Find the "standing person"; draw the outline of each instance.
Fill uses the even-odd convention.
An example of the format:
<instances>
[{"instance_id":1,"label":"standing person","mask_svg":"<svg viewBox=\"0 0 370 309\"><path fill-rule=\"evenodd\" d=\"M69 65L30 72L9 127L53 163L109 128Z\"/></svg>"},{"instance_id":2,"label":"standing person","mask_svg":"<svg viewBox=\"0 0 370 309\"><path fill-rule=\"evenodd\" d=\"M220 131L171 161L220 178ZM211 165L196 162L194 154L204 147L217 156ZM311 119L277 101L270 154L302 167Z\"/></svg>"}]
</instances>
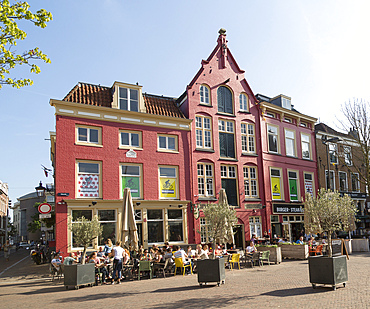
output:
<instances>
[{"instance_id":1,"label":"standing person","mask_svg":"<svg viewBox=\"0 0 370 309\"><path fill-rule=\"evenodd\" d=\"M122 262L124 251L124 250L121 246L121 241L116 241L116 246L112 248L114 249L112 251L114 255L113 268L113 274L112 283L113 285L116 277L117 275L117 284L120 284L122 269Z\"/></svg>"},{"instance_id":2,"label":"standing person","mask_svg":"<svg viewBox=\"0 0 370 309\"><path fill-rule=\"evenodd\" d=\"M5 261L9 261L10 251L10 247L9 240L6 240L6 241L3 247L4 253L4 258L7 260Z\"/></svg>"}]
</instances>

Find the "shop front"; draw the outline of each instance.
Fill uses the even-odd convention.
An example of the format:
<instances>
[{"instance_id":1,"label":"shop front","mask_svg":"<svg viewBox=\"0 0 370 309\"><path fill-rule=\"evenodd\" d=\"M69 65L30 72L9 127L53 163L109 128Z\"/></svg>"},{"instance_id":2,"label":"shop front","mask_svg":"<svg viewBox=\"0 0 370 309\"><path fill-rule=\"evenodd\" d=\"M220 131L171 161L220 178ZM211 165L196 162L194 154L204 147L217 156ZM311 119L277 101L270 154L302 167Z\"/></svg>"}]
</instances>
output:
<instances>
[{"instance_id":1,"label":"shop front","mask_svg":"<svg viewBox=\"0 0 370 309\"><path fill-rule=\"evenodd\" d=\"M304 230L304 205L300 203L273 203L273 215L271 215L271 227L272 235L275 239L278 235L278 237L286 239L288 241L293 242L297 240Z\"/></svg>"},{"instance_id":2,"label":"shop front","mask_svg":"<svg viewBox=\"0 0 370 309\"><path fill-rule=\"evenodd\" d=\"M167 241L172 245L179 244L177 245L186 244L188 240L187 231L187 218L186 202L176 201L134 201L134 205L135 217L138 231L139 245L143 245L146 249L154 244L158 245L162 245ZM120 238L122 225L121 216L122 218L123 201L119 200L105 201L83 202L75 200L68 200L68 214L71 224L77 223L79 218L84 217L91 220L94 216L98 216L100 222L103 227L103 231L101 236L91 242L89 248L96 250L99 246L103 246L109 237L113 243ZM67 241L68 239L68 252L72 251L83 250L74 242L72 233L68 232Z\"/></svg>"}]
</instances>

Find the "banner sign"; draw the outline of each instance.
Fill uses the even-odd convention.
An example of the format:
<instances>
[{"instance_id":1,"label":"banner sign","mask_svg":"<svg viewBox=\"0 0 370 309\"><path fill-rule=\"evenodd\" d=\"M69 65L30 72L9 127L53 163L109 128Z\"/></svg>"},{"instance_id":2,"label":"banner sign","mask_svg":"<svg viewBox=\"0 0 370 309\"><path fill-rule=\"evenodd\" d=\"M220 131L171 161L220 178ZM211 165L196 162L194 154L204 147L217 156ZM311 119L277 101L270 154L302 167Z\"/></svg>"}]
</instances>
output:
<instances>
[{"instance_id":1,"label":"banner sign","mask_svg":"<svg viewBox=\"0 0 370 309\"><path fill-rule=\"evenodd\" d=\"M293 201L297 201L298 199L297 184L297 180L295 179L289 179L289 184L290 196L290 200Z\"/></svg>"},{"instance_id":2,"label":"banner sign","mask_svg":"<svg viewBox=\"0 0 370 309\"><path fill-rule=\"evenodd\" d=\"M312 180L305 180L305 191L308 193L312 196L313 196L313 184Z\"/></svg>"},{"instance_id":3,"label":"banner sign","mask_svg":"<svg viewBox=\"0 0 370 309\"><path fill-rule=\"evenodd\" d=\"M272 193L272 199L278 199L278 200L282 199L281 195L280 186L280 178L276 177L271 177Z\"/></svg>"},{"instance_id":4,"label":"banner sign","mask_svg":"<svg viewBox=\"0 0 370 309\"><path fill-rule=\"evenodd\" d=\"M99 176L95 174L80 174L78 177L78 196L81 197L99 197Z\"/></svg>"},{"instance_id":5,"label":"banner sign","mask_svg":"<svg viewBox=\"0 0 370 309\"><path fill-rule=\"evenodd\" d=\"M294 205L290 204L278 204L274 203L273 206L273 212L276 214L303 214L304 212L304 205L302 204L298 204Z\"/></svg>"},{"instance_id":6,"label":"banner sign","mask_svg":"<svg viewBox=\"0 0 370 309\"><path fill-rule=\"evenodd\" d=\"M140 178L138 177L123 176L122 179L122 193L125 188L130 188L131 194L132 197L135 198L140 197Z\"/></svg>"},{"instance_id":7,"label":"banner sign","mask_svg":"<svg viewBox=\"0 0 370 309\"><path fill-rule=\"evenodd\" d=\"M164 178L160 178L160 197L163 198L176 198L176 179Z\"/></svg>"}]
</instances>

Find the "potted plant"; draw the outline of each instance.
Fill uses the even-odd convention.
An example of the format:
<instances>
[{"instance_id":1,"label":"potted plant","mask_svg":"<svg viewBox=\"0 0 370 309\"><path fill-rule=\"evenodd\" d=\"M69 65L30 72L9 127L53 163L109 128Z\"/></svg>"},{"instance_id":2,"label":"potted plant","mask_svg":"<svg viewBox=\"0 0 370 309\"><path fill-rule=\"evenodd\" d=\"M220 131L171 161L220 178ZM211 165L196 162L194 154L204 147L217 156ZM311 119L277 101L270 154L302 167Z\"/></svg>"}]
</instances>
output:
<instances>
[{"instance_id":1,"label":"potted plant","mask_svg":"<svg viewBox=\"0 0 370 309\"><path fill-rule=\"evenodd\" d=\"M332 235L335 231L342 230L349 230L354 221L354 217L357 210L352 200L348 195L340 196L339 192L330 190L320 189L316 197L306 194L305 209L305 227L306 233L319 233L326 232L328 239L328 256L313 256L308 258L309 267L310 282L315 289L316 284L327 284L332 286L335 291L337 284L343 283L344 287L348 280L347 263L346 256L342 255L338 256L333 256L332 251Z\"/></svg>"},{"instance_id":2,"label":"potted plant","mask_svg":"<svg viewBox=\"0 0 370 309\"><path fill-rule=\"evenodd\" d=\"M236 211L228 205L226 194L224 189L221 189L219 196L219 203L214 203L206 204L203 208L203 212L207 226L207 234L212 243L212 254L210 259L198 260L197 263L197 271L198 281L200 285L210 282L216 282L219 286L221 282L225 284L225 263L224 258L215 258L215 247L216 243L226 243L233 239L233 227L237 221Z\"/></svg>"},{"instance_id":3,"label":"potted plant","mask_svg":"<svg viewBox=\"0 0 370 309\"><path fill-rule=\"evenodd\" d=\"M89 263L85 264L86 251L89 245L94 242L97 237L101 236L103 227L101 225L96 215L92 220L89 220L84 217L78 218L76 220L73 224L70 220L68 224L69 229L73 236L73 241L77 244L75 245L83 247L82 259L81 264L65 265L64 270L64 284L68 290L68 286L73 286L77 289L82 285L93 285L95 282L95 263Z\"/></svg>"}]
</instances>

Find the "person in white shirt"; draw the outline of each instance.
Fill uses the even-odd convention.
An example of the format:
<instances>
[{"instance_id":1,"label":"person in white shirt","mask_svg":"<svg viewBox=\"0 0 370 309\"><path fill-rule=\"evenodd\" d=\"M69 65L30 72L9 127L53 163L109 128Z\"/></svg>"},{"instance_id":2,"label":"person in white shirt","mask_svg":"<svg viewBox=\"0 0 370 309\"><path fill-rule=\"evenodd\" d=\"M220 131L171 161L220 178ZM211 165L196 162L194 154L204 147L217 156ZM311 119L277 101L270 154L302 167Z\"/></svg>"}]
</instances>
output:
<instances>
[{"instance_id":1,"label":"person in white shirt","mask_svg":"<svg viewBox=\"0 0 370 309\"><path fill-rule=\"evenodd\" d=\"M246 253L249 254L254 253L252 252L257 252L257 249L252 241L250 241L248 246L246 248Z\"/></svg>"},{"instance_id":2,"label":"person in white shirt","mask_svg":"<svg viewBox=\"0 0 370 309\"><path fill-rule=\"evenodd\" d=\"M57 253L52 260L51 263L55 268L55 269L59 271L61 263L62 263L61 258Z\"/></svg>"},{"instance_id":3,"label":"person in white shirt","mask_svg":"<svg viewBox=\"0 0 370 309\"><path fill-rule=\"evenodd\" d=\"M203 247L199 244L198 243L196 253L196 257L199 259L209 259L209 257L206 251L201 248Z\"/></svg>"},{"instance_id":4,"label":"person in white shirt","mask_svg":"<svg viewBox=\"0 0 370 309\"><path fill-rule=\"evenodd\" d=\"M125 254L125 258L127 254L125 251L121 246L121 241L117 241L115 246L112 251L114 256L113 265L113 272L112 285L113 283L114 285L116 276L117 276L117 284L120 284L122 268L122 261L124 257ZM127 257L126 260L127 262Z\"/></svg>"}]
</instances>

